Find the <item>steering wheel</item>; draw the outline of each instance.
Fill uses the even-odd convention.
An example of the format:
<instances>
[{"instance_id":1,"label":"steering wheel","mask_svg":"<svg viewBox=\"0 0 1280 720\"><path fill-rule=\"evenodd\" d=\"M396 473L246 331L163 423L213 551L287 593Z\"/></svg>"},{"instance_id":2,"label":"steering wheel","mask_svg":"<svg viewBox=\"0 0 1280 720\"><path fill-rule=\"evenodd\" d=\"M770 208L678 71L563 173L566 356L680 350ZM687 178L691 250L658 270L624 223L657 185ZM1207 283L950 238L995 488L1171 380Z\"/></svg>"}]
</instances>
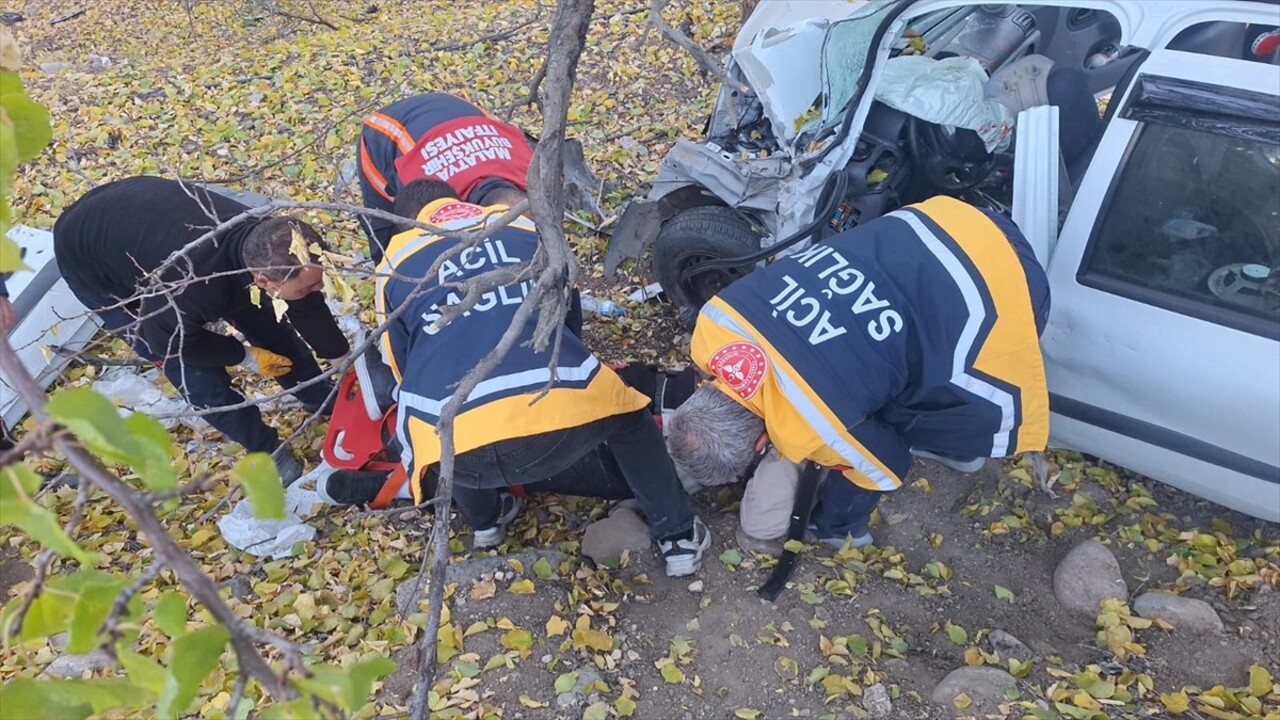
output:
<instances>
[{"instance_id":1,"label":"steering wheel","mask_svg":"<svg viewBox=\"0 0 1280 720\"><path fill-rule=\"evenodd\" d=\"M952 132L943 127L912 116L908 124L908 149L914 163L931 187L948 194L958 194L975 187L987 177L994 165L994 156L986 151L981 140L973 131L959 128Z\"/></svg>"}]
</instances>

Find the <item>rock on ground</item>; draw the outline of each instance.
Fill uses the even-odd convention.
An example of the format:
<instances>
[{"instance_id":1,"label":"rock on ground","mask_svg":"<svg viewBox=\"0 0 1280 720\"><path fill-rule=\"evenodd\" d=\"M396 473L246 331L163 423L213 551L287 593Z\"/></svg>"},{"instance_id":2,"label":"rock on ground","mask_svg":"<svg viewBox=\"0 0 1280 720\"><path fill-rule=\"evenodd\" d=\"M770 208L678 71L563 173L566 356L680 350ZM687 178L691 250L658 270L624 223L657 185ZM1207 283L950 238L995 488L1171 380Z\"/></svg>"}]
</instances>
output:
<instances>
[{"instance_id":1,"label":"rock on ground","mask_svg":"<svg viewBox=\"0 0 1280 720\"><path fill-rule=\"evenodd\" d=\"M877 683L865 689L862 699L862 705L872 718L881 718L888 717L892 711L892 705L888 691L883 684Z\"/></svg>"},{"instance_id":2,"label":"rock on ground","mask_svg":"<svg viewBox=\"0 0 1280 720\"><path fill-rule=\"evenodd\" d=\"M513 554L478 557L450 564L446 569L446 583L455 583L464 584L480 578L487 573L503 570L511 570L511 560L518 560L525 569L525 574L529 573L535 562L544 558L557 569L566 557L564 553L550 549L532 549ZM427 580L423 578L421 589L417 588L419 576L415 573L402 581L396 589L396 607L407 613L425 610ZM406 607L415 590L419 590L418 607Z\"/></svg>"},{"instance_id":3,"label":"rock on ground","mask_svg":"<svg viewBox=\"0 0 1280 720\"><path fill-rule=\"evenodd\" d=\"M1007 701L1005 694L1007 690L1016 688L1017 680L1007 672L991 667L964 667L951 671L934 689L930 697L934 703L944 706L958 714L973 715L983 709L992 711L998 704ZM973 703L962 709L956 707L955 700L962 695L966 695Z\"/></svg>"},{"instance_id":4,"label":"rock on ground","mask_svg":"<svg viewBox=\"0 0 1280 720\"><path fill-rule=\"evenodd\" d=\"M638 552L648 549L650 545L649 529L646 523L631 510L615 510L613 514L593 523L586 528L581 545L582 553L598 564L611 560L616 561L626 551Z\"/></svg>"},{"instance_id":5,"label":"rock on ground","mask_svg":"<svg viewBox=\"0 0 1280 720\"><path fill-rule=\"evenodd\" d=\"M103 650L99 649L82 655L62 655L54 659L46 668L44 672L48 676L73 679L82 677L85 672L98 672L111 666L112 662L110 657Z\"/></svg>"},{"instance_id":6,"label":"rock on ground","mask_svg":"<svg viewBox=\"0 0 1280 720\"><path fill-rule=\"evenodd\" d=\"M1222 621L1210 604L1201 600L1183 597L1173 593L1158 591L1152 591L1138 596L1133 603L1133 609L1139 616L1149 619L1159 619L1170 624L1177 630L1198 633L1222 632L1224 628Z\"/></svg>"},{"instance_id":7,"label":"rock on ground","mask_svg":"<svg viewBox=\"0 0 1280 720\"><path fill-rule=\"evenodd\" d=\"M1097 541L1089 540L1076 545L1057 566L1054 575L1054 592L1059 602L1070 611L1093 618L1098 615L1101 603L1105 598L1128 599L1128 592L1118 561L1108 548Z\"/></svg>"},{"instance_id":8,"label":"rock on ground","mask_svg":"<svg viewBox=\"0 0 1280 720\"><path fill-rule=\"evenodd\" d=\"M756 553L779 557L783 551L783 542L779 540L768 540L754 537L748 534L738 527L735 532L735 540L740 550L750 553Z\"/></svg>"},{"instance_id":9,"label":"rock on ground","mask_svg":"<svg viewBox=\"0 0 1280 720\"><path fill-rule=\"evenodd\" d=\"M1013 658L1026 661L1035 655L1030 648L1013 635L1005 631L996 629L989 634L988 640L993 650L1003 658Z\"/></svg>"},{"instance_id":10,"label":"rock on ground","mask_svg":"<svg viewBox=\"0 0 1280 720\"><path fill-rule=\"evenodd\" d=\"M556 697L556 705L561 708L569 709L578 707L585 704L590 695L594 692L593 687L597 681L602 681L601 675L594 670L587 668L577 670L577 677L573 688L567 692Z\"/></svg>"}]
</instances>

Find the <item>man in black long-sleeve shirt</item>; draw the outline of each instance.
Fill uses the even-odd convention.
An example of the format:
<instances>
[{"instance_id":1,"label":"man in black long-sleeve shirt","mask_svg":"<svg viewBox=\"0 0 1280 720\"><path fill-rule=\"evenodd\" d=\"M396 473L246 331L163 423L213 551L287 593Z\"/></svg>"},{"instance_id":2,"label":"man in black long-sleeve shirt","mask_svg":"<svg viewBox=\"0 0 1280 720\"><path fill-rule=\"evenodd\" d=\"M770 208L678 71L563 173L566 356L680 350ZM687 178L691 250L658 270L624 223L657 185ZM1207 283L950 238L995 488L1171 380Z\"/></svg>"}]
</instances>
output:
<instances>
[{"instance_id":1,"label":"man in black long-sleeve shirt","mask_svg":"<svg viewBox=\"0 0 1280 720\"><path fill-rule=\"evenodd\" d=\"M298 257L298 239L305 248L321 240L308 224L286 217L246 220L186 250L184 257L160 274L163 282L157 287L153 276L171 255L248 208L238 202L177 181L141 176L104 184L90 191L67 209L54 225L54 248L62 276L80 301L100 316L108 330L127 339L138 354L161 365L168 378L196 408L215 408L243 404L244 397L232 387L228 367L240 365L275 379L311 411L323 407L333 385L325 380L297 386L322 374L312 353L329 360L344 355L350 347L324 302L322 268ZM206 414L209 423L250 452L274 452L280 444L279 434L264 423L258 409L253 406ZM277 452L276 462L286 483L296 479L301 469L291 452ZM204 326L224 319L250 343L209 330ZM287 301L286 324L277 319L268 295ZM263 291L259 305L254 304L250 289L254 284Z\"/></svg>"}]
</instances>

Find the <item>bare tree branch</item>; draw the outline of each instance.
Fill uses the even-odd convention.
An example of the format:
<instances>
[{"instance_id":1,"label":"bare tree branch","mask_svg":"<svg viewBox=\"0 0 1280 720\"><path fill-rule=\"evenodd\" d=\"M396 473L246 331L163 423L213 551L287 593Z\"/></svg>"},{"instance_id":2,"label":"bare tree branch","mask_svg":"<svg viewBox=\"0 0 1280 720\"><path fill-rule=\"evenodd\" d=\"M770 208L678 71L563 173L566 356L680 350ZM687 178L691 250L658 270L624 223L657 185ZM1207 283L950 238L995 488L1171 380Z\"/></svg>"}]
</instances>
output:
<instances>
[{"instance_id":1,"label":"bare tree branch","mask_svg":"<svg viewBox=\"0 0 1280 720\"><path fill-rule=\"evenodd\" d=\"M17 611L9 622L8 635L12 638L17 637L20 632L26 616L35 600L43 591L55 554L52 550L43 550L35 562L35 573L31 585L28 589ZM87 501L89 492L89 484L81 478L71 514L64 526L64 533L72 535L83 517L83 508ZM0 358L0 369L4 369L2 356ZM6 339L2 344L7 348L8 344Z\"/></svg>"},{"instance_id":2,"label":"bare tree branch","mask_svg":"<svg viewBox=\"0 0 1280 720\"><path fill-rule=\"evenodd\" d=\"M437 669L436 650L444 600L455 454L453 419L476 386L490 373L517 342L531 316L538 312L538 323L531 343L536 351L545 350L557 325L562 325L567 307L567 288L574 281L575 265L562 228L566 194L563 184L563 147L568 106L578 63L592 15L595 0L559 0L544 66L549 92L545 101L543 130L529 173L529 199L541 242L532 267L539 279L521 303L497 346L460 382L441 412L437 427L442 441L436 502L436 515L431 534L428 622L417 648L417 680L411 706L411 717L419 720L430 717L427 699Z\"/></svg>"},{"instance_id":3,"label":"bare tree branch","mask_svg":"<svg viewBox=\"0 0 1280 720\"><path fill-rule=\"evenodd\" d=\"M275 673L254 645L254 641L270 635L245 625L222 599L214 582L178 544L166 530L143 497L106 468L71 439L56 435L53 444L80 474L82 486L92 484L125 509L152 546L157 562L171 568L193 597L208 609L215 619L227 628L241 668L272 694L287 694L286 677ZM37 421L46 421L46 396L6 340L0 342L0 368ZM272 644L289 644L282 639L276 638Z\"/></svg>"},{"instance_id":4,"label":"bare tree branch","mask_svg":"<svg viewBox=\"0 0 1280 720\"><path fill-rule=\"evenodd\" d=\"M650 0L650 19L663 35L671 41L691 54L702 68L741 94L748 96L754 96L754 92L745 84L730 77L725 71L721 63L714 61L703 49L682 33L667 23L662 17L662 11L671 0Z\"/></svg>"},{"instance_id":5,"label":"bare tree branch","mask_svg":"<svg viewBox=\"0 0 1280 720\"><path fill-rule=\"evenodd\" d=\"M164 567L161 562L157 561L150 564L134 582L118 595L105 619L99 629L99 635L109 638L106 647L108 653L115 657L115 644L120 638L118 627L119 620L127 610L130 601L149 584L155 580Z\"/></svg>"},{"instance_id":6,"label":"bare tree branch","mask_svg":"<svg viewBox=\"0 0 1280 720\"><path fill-rule=\"evenodd\" d=\"M535 105L542 111L542 102L540 92L540 87L546 75L547 68L545 60L531 79L526 83L526 91L523 97L513 101L504 108L501 114L502 118L509 122L515 110L531 105Z\"/></svg>"}]
</instances>

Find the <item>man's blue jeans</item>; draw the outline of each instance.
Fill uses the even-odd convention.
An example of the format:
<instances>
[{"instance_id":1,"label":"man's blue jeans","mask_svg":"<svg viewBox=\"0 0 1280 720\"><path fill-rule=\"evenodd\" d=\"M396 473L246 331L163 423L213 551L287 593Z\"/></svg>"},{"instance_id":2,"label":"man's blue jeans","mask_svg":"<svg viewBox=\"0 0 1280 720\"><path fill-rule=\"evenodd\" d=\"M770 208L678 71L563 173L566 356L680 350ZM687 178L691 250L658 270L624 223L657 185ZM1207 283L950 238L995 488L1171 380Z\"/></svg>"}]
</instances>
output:
<instances>
[{"instance_id":1,"label":"man's blue jeans","mask_svg":"<svg viewBox=\"0 0 1280 720\"><path fill-rule=\"evenodd\" d=\"M222 367L198 367L184 363L177 357L162 358L129 331L137 322L134 316L115 301L77 291L77 298L102 319L105 328L130 344L138 355L160 366L166 376L195 409L203 409L236 405L245 402L244 396L233 387L228 371ZM272 307L265 305L226 318L253 345L287 357L293 362L292 371L276 380L286 390L322 374L309 349L289 326L276 320ZM277 432L265 424L257 407L251 406L203 415L204 419L231 440L241 445L249 452L274 452L281 442ZM315 410L323 407L333 387L331 382L318 382L292 393L308 409Z\"/></svg>"}]
</instances>

